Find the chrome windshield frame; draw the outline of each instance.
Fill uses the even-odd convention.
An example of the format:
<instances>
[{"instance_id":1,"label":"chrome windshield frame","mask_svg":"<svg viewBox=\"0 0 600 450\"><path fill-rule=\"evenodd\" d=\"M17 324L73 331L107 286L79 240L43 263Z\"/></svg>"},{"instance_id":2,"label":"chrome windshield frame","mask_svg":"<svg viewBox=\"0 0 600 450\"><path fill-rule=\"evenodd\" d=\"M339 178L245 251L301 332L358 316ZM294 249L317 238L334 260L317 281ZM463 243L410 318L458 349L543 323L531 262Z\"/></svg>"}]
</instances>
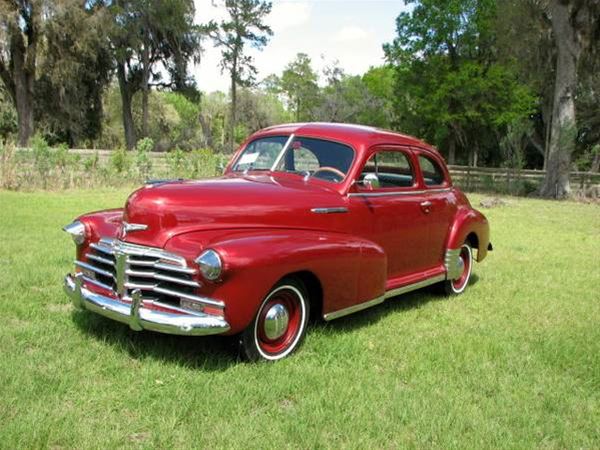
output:
<instances>
[{"instance_id":1,"label":"chrome windshield frame","mask_svg":"<svg viewBox=\"0 0 600 450\"><path fill-rule=\"evenodd\" d=\"M292 133L289 137L285 144L272 165L270 171L274 172L279 164L280 164L282 159L294 138L296 134Z\"/></svg>"}]
</instances>

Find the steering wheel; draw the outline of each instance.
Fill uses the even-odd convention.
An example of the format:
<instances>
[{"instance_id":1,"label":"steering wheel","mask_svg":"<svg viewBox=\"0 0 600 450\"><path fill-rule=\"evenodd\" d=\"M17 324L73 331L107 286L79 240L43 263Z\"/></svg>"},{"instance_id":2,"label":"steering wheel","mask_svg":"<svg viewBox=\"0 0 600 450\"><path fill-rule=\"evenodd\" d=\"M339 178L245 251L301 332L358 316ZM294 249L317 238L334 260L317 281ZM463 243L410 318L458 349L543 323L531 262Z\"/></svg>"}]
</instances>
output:
<instances>
[{"instance_id":1,"label":"steering wheel","mask_svg":"<svg viewBox=\"0 0 600 450\"><path fill-rule=\"evenodd\" d=\"M314 177L321 178L323 177L317 177L317 174L322 171L325 172L333 173L334 175L333 181L338 182L343 180L345 176L343 172L336 168L328 166L324 166L315 170L312 175ZM331 178L329 177L324 177L327 178ZM339 176L339 179L335 179L338 178Z\"/></svg>"}]
</instances>

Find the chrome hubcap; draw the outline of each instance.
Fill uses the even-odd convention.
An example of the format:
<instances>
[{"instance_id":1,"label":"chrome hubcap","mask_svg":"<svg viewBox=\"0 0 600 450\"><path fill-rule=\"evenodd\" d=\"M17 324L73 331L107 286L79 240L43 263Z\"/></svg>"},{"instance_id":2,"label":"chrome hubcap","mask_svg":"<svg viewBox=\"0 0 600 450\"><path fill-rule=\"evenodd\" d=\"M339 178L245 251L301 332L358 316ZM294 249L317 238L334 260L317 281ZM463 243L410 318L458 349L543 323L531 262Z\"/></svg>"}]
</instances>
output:
<instances>
[{"instance_id":1,"label":"chrome hubcap","mask_svg":"<svg viewBox=\"0 0 600 450\"><path fill-rule=\"evenodd\" d=\"M264 329L265 335L269 340L274 340L282 336L287 329L289 321L289 313L287 309L284 305L277 303L269 308L264 319Z\"/></svg>"},{"instance_id":2,"label":"chrome hubcap","mask_svg":"<svg viewBox=\"0 0 600 450\"><path fill-rule=\"evenodd\" d=\"M458 268L457 272L459 273L459 277L460 277L464 270L465 264L463 259L462 259L459 255L457 264Z\"/></svg>"}]
</instances>

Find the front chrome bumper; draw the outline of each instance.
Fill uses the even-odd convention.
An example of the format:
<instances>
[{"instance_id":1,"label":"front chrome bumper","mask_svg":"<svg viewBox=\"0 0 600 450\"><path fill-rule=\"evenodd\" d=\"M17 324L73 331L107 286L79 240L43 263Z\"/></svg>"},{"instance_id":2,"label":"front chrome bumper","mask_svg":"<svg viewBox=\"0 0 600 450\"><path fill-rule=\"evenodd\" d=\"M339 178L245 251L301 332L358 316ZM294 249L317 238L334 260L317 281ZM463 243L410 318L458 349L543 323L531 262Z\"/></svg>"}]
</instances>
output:
<instances>
[{"instance_id":1,"label":"front chrome bumper","mask_svg":"<svg viewBox=\"0 0 600 450\"><path fill-rule=\"evenodd\" d=\"M83 285L81 276L67 274L64 280L64 289L76 307L89 310L114 320L127 324L134 330L148 330L170 334L200 336L225 333L230 329L229 324L222 317L201 313L173 313L145 308L140 295L134 295L131 304L122 302L89 290Z\"/></svg>"}]
</instances>

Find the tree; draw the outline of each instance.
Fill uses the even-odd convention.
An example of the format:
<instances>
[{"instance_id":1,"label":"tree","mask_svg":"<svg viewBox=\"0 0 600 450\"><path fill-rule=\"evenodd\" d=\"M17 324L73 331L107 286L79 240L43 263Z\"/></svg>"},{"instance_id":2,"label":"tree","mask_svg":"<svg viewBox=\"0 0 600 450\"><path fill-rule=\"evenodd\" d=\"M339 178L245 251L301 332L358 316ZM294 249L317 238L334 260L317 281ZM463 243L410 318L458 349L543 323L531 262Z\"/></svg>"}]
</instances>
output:
<instances>
[{"instance_id":1,"label":"tree","mask_svg":"<svg viewBox=\"0 0 600 450\"><path fill-rule=\"evenodd\" d=\"M548 10L551 20L553 33L557 51L552 122L550 142L546 175L540 189L540 194L546 197L563 198L570 195L569 174L571 167L571 155L574 150L577 131L575 100L578 83L578 66L583 52L593 45L597 45L600 23L600 0L579 0L573 1L549 0Z\"/></svg>"},{"instance_id":2,"label":"tree","mask_svg":"<svg viewBox=\"0 0 600 450\"><path fill-rule=\"evenodd\" d=\"M94 1L84 2L77 0L0 0L0 78L17 112L19 145L26 146L34 130L34 122L43 124L43 131L64 138L71 143L76 139L97 135L101 117L100 96L107 83L111 66L107 58L105 38L100 31L105 24L105 10Z\"/></svg>"},{"instance_id":3,"label":"tree","mask_svg":"<svg viewBox=\"0 0 600 450\"><path fill-rule=\"evenodd\" d=\"M307 54L303 53L298 53L295 60L289 63L284 70L279 81L280 92L284 93L288 101L288 106L294 113L296 121L310 120L312 116L311 111L317 102L319 92L319 88L317 84L317 73L312 69L311 60Z\"/></svg>"},{"instance_id":4,"label":"tree","mask_svg":"<svg viewBox=\"0 0 600 450\"><path fill-rule=\"evenodd\" d=\"M224 20L218 25L213 22L208 25L207 30L217 46L221 48L222 59L221 64L221 69L229 73L231 88L231 96L230 115L228 127L228 147L232 151L235 144L235 138L237 98L237 85L249 86L254 83L257 70L253 63L253 58L245 52L247 43L256 49L263 49L272 33L271 27L264 23L266 16L270 13L272 6L270 2L259 0L226 0L225 4L230 20Z\"/></svg>"},{"instance_id":5,"label":"tree","mask_svg":"<svg viewBox=\"0 0 600 450\"><path fill-rule=\"evenodd\" d=\"M137 132L132 113L132 98L137 92L142 91L142 120L141 133L144 137L148 132L148 99L151 86L184 88L187 78L187 61L191 58L197 58L201 49L200 44L200 28L194 25L194 0L174 0L167 2L156 0L105 0L113 18L110 35L111 47L116 69L116 73L121 95L124 132L127 148L134 148L137 138ZM161 68L166 68L171 80L163 81Z\"/></svg>"},{"instance_id":6,"label":"tree","mask_svg":"<svg viewBox=\"0 0 600 450\"><path fill-rule=\"evenodd\" d=\"M493 139L496 149L500 130L517 119L528 116L532 109L533 99L526 86L520 84L510 68L498 62L495 52L494 42L496 37L492 26L496 13L495 0L450 0L442 2L438 0L410 0L415 5L411 13L401 13L397 19L397 36L393 43L383 46L388 60L395 68L395 112L399 126L404 130L427 138L446 150L450 165L457 161L457 151L463 150L463 158L474 162L479 152L487 152Z\"/></svg>"},{"instance_id":7,"label":"tree","mask_svg":"<svg viewBox=\"0 0 600 450\"><path fill-rule=\"evenodd\" d=\"M33 107L34 103L34 86L36 75L38 53L43 24L42 11L44 5L41 0L22 0L18 2L7 0L0 0L0 76L15 106L18 120L18 144L26 147L34 129Z\"/></svg>"},{"instance_id":8,"label":"tree","mask_svg":"<svg viewBox=\"0 0 600 450\"><path fill-rule=\"evenodd\" d=\"M336 61L335 62L325 67L323 72L327 83L321 90L318 104L314 109L314 118L321 121L340 122L349 122L370 125L379 125L373 120L384 107L384 102L370 92L369 87L360 76L351 76L345 73Z\"/></svg>"},{"instance_id":9,"label":"tree","mask_svg":"<svg viewBox=\"0 0 600 450\"><path fill-rule=\"evenodd\" d=\"M44 28L44 47L38 67L39 76L35 85L35 121L49 142L65 142L73 147L95 139L100 135L103 112L102 97L111 79L113 66L107 40L102 32L108 24L108 15L106 9L90 6L86 8L82 7L80 2L69 1L55 12L52 20L47 21Z\"/></svg>"}]
</instances>

